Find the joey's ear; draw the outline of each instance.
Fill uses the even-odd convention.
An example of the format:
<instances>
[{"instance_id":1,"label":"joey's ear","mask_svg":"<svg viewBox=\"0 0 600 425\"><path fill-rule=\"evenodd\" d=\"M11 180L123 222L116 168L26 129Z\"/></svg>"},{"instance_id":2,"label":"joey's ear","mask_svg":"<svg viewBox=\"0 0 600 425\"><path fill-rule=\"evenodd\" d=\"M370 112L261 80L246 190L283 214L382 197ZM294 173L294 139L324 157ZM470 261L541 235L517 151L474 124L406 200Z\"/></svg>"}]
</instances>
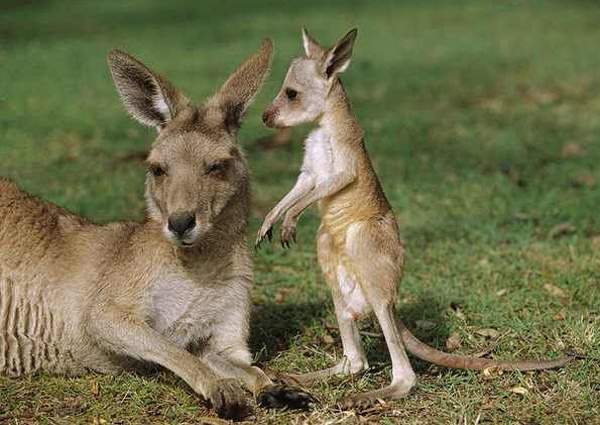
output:
<instances>
[{"instance_id":1,"label":"joey's ear","mask_svg":"<svg viewBox=\"0 0 600 425\"><path fill-rule=\"evenodd\" d=\"M231 74L227 80L212 98L208 102L208 106L216 108L219 113L220 118L227 131L231 133L238 130L245 113L248 107L255 97L269 73L270 69L273 49L273 45L271 39L265 39L262 43L260 50L251 56Z\"/></svg>"},{"instance_id":2,"label":"joey's ear","mask_svg":"<svg viewBox=\"0 0 600 425\"><path fill-rule=\"evenodd\" d=\"M326 50L309 34L305 27L302 28L303 45L305 52L306 56L311 59L318 59L322 58Z\"/></svg>"},{"instance_id":3,"label":"joey's ear","mask_svg":"<svg viewBox=\"0 0 600 425\"><path fill-rule=\"evenodd\" d=\"M357 35L357 29L355 28L350 31L343 37L331 48L325 54L322 64L322 69L327 79L331 79L334 76L346 70L350 63L351 59L353 46Z\"/></svg>"},{"instance_id":4,"label":"joey's ear","mask_svg":"<svg viewBox=\"0 0 600 425\"><path fill-rule=\"evenodd\" d=\"M118 50L112 50L108 56L108 63L115 86L126 109L131 116L142 124L160 129L176 116L178 112L190 103L188 99L163 78L152 71L139 61L125 52Z\"/></svg>"}]
</instances>

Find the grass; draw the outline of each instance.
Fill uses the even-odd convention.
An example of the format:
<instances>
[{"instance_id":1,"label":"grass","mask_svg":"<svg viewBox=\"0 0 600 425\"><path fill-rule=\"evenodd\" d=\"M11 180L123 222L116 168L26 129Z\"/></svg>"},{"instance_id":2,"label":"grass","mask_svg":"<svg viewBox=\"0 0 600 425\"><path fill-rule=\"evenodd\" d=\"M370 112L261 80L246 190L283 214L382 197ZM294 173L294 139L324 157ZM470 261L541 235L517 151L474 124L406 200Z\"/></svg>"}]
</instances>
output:
<instances>
[{"instance_id":1,"label":"grass","mask_svg":"<svg viewBox=\"0 0 600 425\"><path fill-rule=\"evenodd\" d=\"M291 187L301 160L303 129L294 132L295 144L268 152L252 141L269 132L260 124L259 113L279 87L290 57L300 52L300 27L306 24L319 39L329 43L356 24L360 30L354 61L343 79L367 135L367 145L382 183L399 219L408 250L407 268L400 290L399 313L422 340L442 349L451 335L460 337L459 353L475 353L492 347L495 358L555 356L571 348L588 354L588 358L557 372L492 374L442 369L414 360L420 384L408 398L361 412L339 412L334 405L345 394L380 387L389 381L390 370L385 347L374 322L364 323L366 345L373 370L360 377L335 379L312 388L324 405L309 413L255 411L259 423L396 423L425 424L469 423L600 424L600 216L597 209L600 204L600 58L598 51L600 8L593 2L526 1L284 2L268 1L144 2L140 0L66 2L5 0L0 8L0 173L18 181L25 189L97 221L140 219L143 215L143 166L132 158L146 150L153 136L127 118L116 96L104 60L109 48L123 47L163 73L196 100L208 96L266 35L276 40L276 56L272 75L248 117L240 137L253 173L254 204L249 237L253 236L264 214ZM255 255L254 315L251 344L259 365L281 371L309 371L331 364L341 351L331 300L315 261L314 236L319 220L312 211L301 218L298 244L289 252L270 246ZM88 376L77 378L37 376L19 380L0 378L0 423L195 423L209 413L202 402L172 375L163 373L156 375ZM499 331L496 340L483 337L476 331L489 328Z\"/></svg>"}]
</instances>

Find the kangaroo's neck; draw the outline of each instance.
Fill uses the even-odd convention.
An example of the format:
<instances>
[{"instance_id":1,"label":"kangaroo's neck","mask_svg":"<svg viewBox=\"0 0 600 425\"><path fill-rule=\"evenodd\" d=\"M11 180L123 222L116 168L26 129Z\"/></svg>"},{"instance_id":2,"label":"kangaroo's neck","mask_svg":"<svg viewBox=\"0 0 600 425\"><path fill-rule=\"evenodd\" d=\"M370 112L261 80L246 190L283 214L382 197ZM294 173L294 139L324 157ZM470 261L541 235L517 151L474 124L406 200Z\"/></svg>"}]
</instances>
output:
<instances>
[{"instance_id":1,"label":"kangaroo's neck","mask_svg":"<svg viewBox=\"0 0 600 425\"><path fill-rule=\"evenodd\" d=\"M339 140L350 138L362 138L363 132L353 111L348 97L340 80L338 78L334 83L326 100L324 112L319 121L319 126L327 131L334 137Z\"/></svg>"}]
</instances>

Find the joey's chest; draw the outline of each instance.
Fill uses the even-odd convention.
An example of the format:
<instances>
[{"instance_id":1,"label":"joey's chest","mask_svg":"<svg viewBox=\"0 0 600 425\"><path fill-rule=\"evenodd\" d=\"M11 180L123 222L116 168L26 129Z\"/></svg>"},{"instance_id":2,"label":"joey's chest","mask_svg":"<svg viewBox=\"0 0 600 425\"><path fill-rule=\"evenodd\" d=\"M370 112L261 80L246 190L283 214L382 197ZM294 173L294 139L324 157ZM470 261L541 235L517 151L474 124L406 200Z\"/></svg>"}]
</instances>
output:
<instances>
[{"instance_id":1,"label":"joey's chest","mask_svg":"<svg viewBox=\"0 0 600 425\"><path fill-rule=\"evenodd\" d=\"M342 169L343 165L339 149L335 141L327 130L319 128L310 133L305 143L305 147L304 168L316 177L317 181L324 179Z\"/></svg>"}]
</instances>

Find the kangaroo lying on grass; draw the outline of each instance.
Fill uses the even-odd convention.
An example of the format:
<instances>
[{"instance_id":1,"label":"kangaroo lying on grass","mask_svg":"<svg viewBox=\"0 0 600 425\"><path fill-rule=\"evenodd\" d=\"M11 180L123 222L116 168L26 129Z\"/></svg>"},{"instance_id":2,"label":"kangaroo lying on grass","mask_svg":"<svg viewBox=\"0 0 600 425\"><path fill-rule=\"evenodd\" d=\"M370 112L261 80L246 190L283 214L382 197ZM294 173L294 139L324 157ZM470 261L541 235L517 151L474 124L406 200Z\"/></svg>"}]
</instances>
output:
<instances>
[{"instance_id":1,"label":"kangaroo lying on grass","mask_svg":"<svg viewBox=\"0 0 600 425\"><path fill-rule=\"evenodd\" d=\"M355 321L373 309L383 331L392 362L392 383L385 388L353 396L345 402L348 407L378 399L397 399L407 394L417 382L405 349L420 358L444 367L474 369L493 367L516 370L530 370L554 368L565 365L572 357L553 360L502 362L489 359L464 357L441 352L421 342L396 318L395 309L397 286L402 274L404 259L404 247L399 235L396 219L380 185L364 146L362 130L351 109L350 104L338 75L349 66L357 30L352 30L331 48L325 50L303 29L303 43L306 56L292 61L281 90L264 113L263 119L268 127L285 127L316 121L320 125L305 140L305 153L300 174L294 187L267 215L257 237L257 247L266 237L271 241L273 225L283 217L280 242L287 248L295 238L297 218L308 207L318 201L321 221L317 237L318 260L332 293L343 346L344 359L329 369L302 375L293 375L299 381L305 383L337 374L353 374L365 370L368 365Z\"/></svg>"},{"instance_id":2,"label":"kangaroo lying on grass","mask_svg":"<svg viewBox=\"0 0 600 425\"><path fill-rule=\"evenodd\" d=\"M304 407L311 399L307 394L281 385L276 386L258 367L253 367L247 344L253 266L245 240L249 202L249 180L246 162L235 141L242 117L269 72L273 44L266 39L259 52L253 55L231 75L217 93L200 106L195 106L171 84L128 54L115 50L107 56L113 80L128 112L141 123L159 130L147 160L149 169L146 180L147 218L143 223L92 224L54 205L28 195L7 179L0 179L0 373L13 377L41 371L76 375L91 370L113 374L136 365L139 361L156 363L177 374L196 392L208 400L220 415L234 419L248 412L247 397L240 383L255 394L264 406Z\"/></svg>"}]
</instances>

